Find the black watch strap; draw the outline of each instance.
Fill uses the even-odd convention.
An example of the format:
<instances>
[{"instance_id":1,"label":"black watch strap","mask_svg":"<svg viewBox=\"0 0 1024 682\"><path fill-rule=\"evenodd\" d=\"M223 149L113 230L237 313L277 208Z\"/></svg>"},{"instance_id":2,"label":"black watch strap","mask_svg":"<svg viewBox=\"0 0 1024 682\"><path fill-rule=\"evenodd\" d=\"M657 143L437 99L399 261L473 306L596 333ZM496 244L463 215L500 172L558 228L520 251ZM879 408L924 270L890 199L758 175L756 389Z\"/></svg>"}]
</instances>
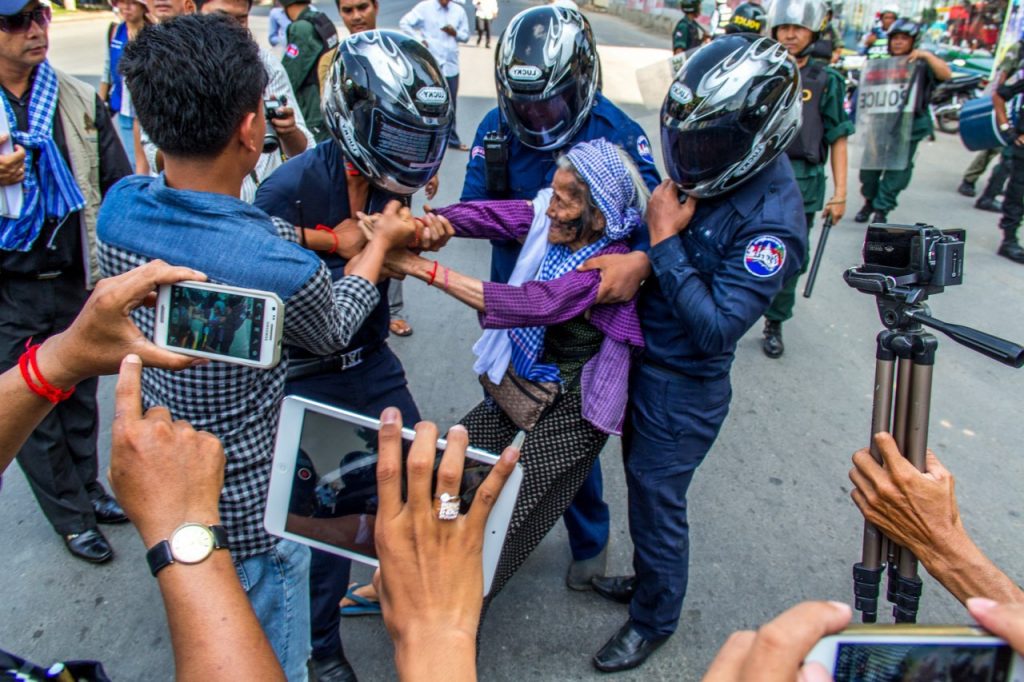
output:
<instances>
[{"instance_id":1,"label":"black watch strap","mask_svg":"<svg viewBox=\"0 0 1024 682\"><path fill-rule=\"evenodd\" d=\"M159 571L174 562L169 540L163 540L148 550L146 554L146 560L153 576L157 575ZM225 527L221 525L208 525L214 539L214 549L229 549L228 533Z\"/></svg>"}]
</instances>

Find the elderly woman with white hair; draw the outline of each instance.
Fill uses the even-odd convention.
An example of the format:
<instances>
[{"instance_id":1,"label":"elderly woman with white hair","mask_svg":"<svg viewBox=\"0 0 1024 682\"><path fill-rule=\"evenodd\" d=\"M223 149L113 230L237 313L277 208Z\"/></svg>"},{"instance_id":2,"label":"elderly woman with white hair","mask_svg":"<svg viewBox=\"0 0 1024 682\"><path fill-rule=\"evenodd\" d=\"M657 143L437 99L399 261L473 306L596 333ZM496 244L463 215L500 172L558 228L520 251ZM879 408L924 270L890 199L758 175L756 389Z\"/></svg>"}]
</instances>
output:
<instances>
[{"instance_id":1,"label":"elderly woman with white hair","mask_svg":"<svg viewBox=\"0 0 1024 682\"><path fill-rule=\"evenodd\" d=\"M397 272L422 280L476 310L485 333L475 345L476 370L488 396L462 419L472 446L499 453L512 442L520 429L527 432L520 454L525 476L490 595L502 587L567 509L610 435L622 433L632 352L644 344L634 301L603 306L596 303L601 274L576 270L585 260L599 255L628 253L627 237L641 224L648 192L634 163L622 149L602 139L578 144L559 159L551 187L540 192L533 201L517 200L466 202L435 210L424 219L449 223L456 236L523 241L521 254L508 284L480 281L408 251L393 252L387 265Z\"/></svg>"}]
</instances>

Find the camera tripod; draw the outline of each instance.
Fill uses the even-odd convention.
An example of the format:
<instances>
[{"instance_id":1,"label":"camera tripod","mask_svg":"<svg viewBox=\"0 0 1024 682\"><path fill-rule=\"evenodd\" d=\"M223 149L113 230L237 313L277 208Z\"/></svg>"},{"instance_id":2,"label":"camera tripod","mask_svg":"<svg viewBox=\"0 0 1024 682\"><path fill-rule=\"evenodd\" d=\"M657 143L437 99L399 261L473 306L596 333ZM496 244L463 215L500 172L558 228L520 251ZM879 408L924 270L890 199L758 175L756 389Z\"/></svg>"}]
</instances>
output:
<instances>
[{"instance_id":1,"label":"camera tripod","mask_svg":"<svg viewBox=\"0 0 1024 682\"><path fill-rule=\"evenodd\" d=\"M874 442L874 434L885 431L891 433L902 454L919 470L925 470L933 369L938 342L936 336L925 330L925 326L944 333L958 343L1007 365L1018 368L1024 365L1024 347L964 326L944 322L933 317L924 301L928 295L941 292L943 287L900 283L898 278L854 268L844 273L845 282L862 292L875 295L880 316L885 329L877 335L870 453L880 465L883 459ZM922 588L917 559L908 549L897 545L886 537L873 525L865 520L861 561L853 566L855 608L862 613L862 622L876 622L882 572L888 567L887 600L892 603L895 622L916 623Z\"/></svg>"}]
</instances>

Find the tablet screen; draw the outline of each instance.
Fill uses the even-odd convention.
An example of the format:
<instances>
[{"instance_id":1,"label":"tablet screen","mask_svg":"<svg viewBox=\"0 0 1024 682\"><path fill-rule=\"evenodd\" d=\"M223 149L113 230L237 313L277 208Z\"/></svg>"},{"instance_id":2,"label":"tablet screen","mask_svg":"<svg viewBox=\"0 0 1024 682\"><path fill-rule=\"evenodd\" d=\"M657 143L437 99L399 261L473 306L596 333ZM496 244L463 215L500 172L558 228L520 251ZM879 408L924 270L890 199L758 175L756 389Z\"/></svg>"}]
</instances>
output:
<instances>
[{"instance_id":1,"label":"tablet screen","mask_svg":"<svg viewBox=\"0 0 1024 682\"><path fill-rule=\"evenodd\" d=\"M378 502L375 471L378 454L376 429L312 411L305 410L303 417L285 527L286 532L376 559L373 537ZM463 514L469 508L476 490L490 472L491 464L467 458L465 462L461 493ZM443 453L438 449L435 462L435 471ZM412 441L405 441L406 451Z\"/></svg>"}]
</instances>

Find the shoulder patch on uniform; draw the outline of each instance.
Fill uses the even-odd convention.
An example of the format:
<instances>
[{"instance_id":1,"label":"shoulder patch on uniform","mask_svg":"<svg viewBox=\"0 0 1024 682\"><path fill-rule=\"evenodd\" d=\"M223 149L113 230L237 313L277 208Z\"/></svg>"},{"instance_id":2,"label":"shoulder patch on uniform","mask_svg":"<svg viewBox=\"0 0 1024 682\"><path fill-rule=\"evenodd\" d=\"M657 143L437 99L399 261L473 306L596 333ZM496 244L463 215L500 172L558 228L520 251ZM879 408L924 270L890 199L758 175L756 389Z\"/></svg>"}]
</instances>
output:
<instances>
[{"instance_id":1,"label":"shoulder patch on uniform","mask_svg":"<svg viewBox=\"0 0 1024 682\"><path fill-rule=\"evenodd\" d=\"M640 135L637 139L637 155L643 160L649 163L654 163L654 160L650 143L648 139L645 135Z\"/></svg>"},{"instance_id":2,"label":"shoulder patch on uniform","mask_svg":"<svg viewBox=\"0 0 1024 682\"><path fill-rule=\"evenodd\" d=\"M285 56L292 58L297 58L299 54L299 49L297 45L293 43L290 43L285 50Z\"/></svg>"},{"instance_id":3,"label":"shoulder patch on uniform","mask_svg":"<svg viewBox=\"0 0 1024 682\"><path fill-rule=\"evenodd\" d=\"M749 273L759 278L766 278L771 277L781 271L784 265L786 256L786 249L784 243L777 237L770 235L761 235L751 240L746 247L744 257L744 266Z\"/></svg>"},{"instance_id":4,"label":"shoulder patch on uniform","mask_svg":"<svg viewBox=\"0 0 1024 682\"><path fill-rule=\"evenodd\" d=\"M483 146L477 145L472 148L470 158L485 158L485 150Z\"/></svg>"}]
</instances>

